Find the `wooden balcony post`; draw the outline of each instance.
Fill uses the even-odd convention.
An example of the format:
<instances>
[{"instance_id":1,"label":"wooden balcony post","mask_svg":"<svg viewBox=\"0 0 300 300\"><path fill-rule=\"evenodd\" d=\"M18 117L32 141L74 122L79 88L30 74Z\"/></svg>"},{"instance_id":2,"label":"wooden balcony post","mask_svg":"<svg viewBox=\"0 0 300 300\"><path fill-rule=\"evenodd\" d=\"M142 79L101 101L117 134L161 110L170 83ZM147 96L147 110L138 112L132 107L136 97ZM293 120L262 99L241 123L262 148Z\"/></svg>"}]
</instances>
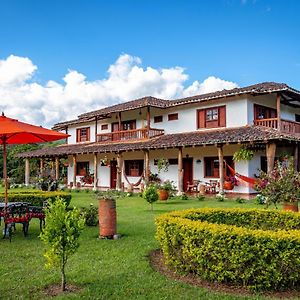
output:
<instances>
[{"instance_id":1,"label":"wooden balcony post","mask_svg":"<svg viewBox=\"0 0 300 300\"><path fill-rule=\"evenodd\" d=\"M277 93L276 98L277 115L277 128L280 132L281 130L281 104L280 100L281 102L281 97L280 93Z\"/></svg>"},{"instance_id":2,"label":"wooden balcony post","mask_svg":"<svg viewBox=\"0 0 300 300\"><path fill-rule=\"evenodd\" d=\"M122 189L122 172L123 167L122 154L119 152L117 155L117 171L116 186L116 190L121 191Z\"/></svg>"},{"instance_id":3,"label":"wooden balcony post","mask_svg":"<svg viewBox=\"0 0 300 300\"><path fill-rule=\"evenodd\" d=\"M121 112L119 112L118 115L118 128L119 126L118 131L121 131L122 130L121 125L122 125L121 120Z\"/></svg>"},{"instance_id":4,"label":"wooden balcony post","mask_svg":"<svg viewBox=\"0 0 300 300\"><path fill-rule=\"evenodd\" d=\"M65 133L68 134L68 126L66 126L65 129ZM65 140L66 144L68 144L68 138L67 136Z\"/></svg>"},{"instance_id":5,"label":"wooden balcony post","mask_svg":"<svg viewBox=\"0 0 300 300\"><path fill-rule=\"evenodd\" d=\"M30 169L29 158L26 158L25 161L25 185L27 186L29 185L30 173Z\"/></svg>"},{"instance_id":6,"label":"wooden balcony post","mask_svg":"<svg viewBox=\"0 0 300 300\"><path fill-rule=\"evenodd\" d=\"M272 171L274 167L274 165L276 150L276 145L273 141L272 143L268 143L266 146L267 165L267 173L273 172Z\"/></svg>"},{"instance_id":7,"label":"wooden balcony post","mask_svg":"<svg viewBox=\"0 0 300 300\"><path fill-rule=\"evenodd\" d=\"M76 154L73 154L73 187L71 188L76 189L76 181L77 169L77 165Z\"/></svg>"},{"instance_id":8,"label":"wooden balcony post","mask_svg":"<svg viewBox=\"0 0 300 300\"><path fill-rule=\"evenodd\" d=\"M59 157L55 157L55 180L58 180L59 178Z\"/></svg>"},{"instance_id":9,"label":"wooden balcony post","mask_svg":"<svg viewBox=\"0 0 300 300\"><path fill-rule=\"evenodd\" d=\"M145 149L147 150L144 150L144 177L146 184L146 186L149 182L150 171L149 158L149 150Z\"/></svg>"},{"instance_id":10,"label":"wooden balcony post","mask_svg":"<svg viewBox=\"0 0 300 300\"><path fill-rule=\"evenodd\" d=\"M224 193L224 162L223 147L222 145L218 145L218 150L219 168L219 180L220 178L219 185L219 193L222 194Z\"/></svg>"},{"instance_id":11,"label":"wooden balcony post","mask_svg":"<svg viewBox=\"0 0 300 300\"><path fill-rule=\"evenodd\" d=\"M94 153L94 175L93 190L96 191L97 189L98 177L97 162L97 153Z\"/></svg>"},{"instance_id":12,"label":"wooden balcony post","mask_svg":"<svg viewBox=\"0 0 300 300\"><path fill-rule=\"evenodd\" d=\"M182 147L179 147L178 150L178 194L182 194L184 192L183 189L183 171L184 173L183 166L183 152Z\"/></svg>"}]
</instances>

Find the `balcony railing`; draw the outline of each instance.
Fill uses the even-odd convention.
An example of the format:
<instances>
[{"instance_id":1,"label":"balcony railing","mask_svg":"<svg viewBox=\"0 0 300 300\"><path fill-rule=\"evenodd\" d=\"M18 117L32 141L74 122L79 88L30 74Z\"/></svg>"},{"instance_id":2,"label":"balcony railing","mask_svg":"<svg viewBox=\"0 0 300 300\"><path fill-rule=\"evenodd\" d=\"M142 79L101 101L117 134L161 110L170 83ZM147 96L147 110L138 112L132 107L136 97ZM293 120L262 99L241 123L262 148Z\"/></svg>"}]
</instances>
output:
<instances>
[{"instance_id":1,"label":"balcony railing","mask_svg":"<svg viewBox=\"0 0 300 300\"><path fill-rule=\"evenodd\" d=\"M281 119L280 131L282 132L295 134L300 135L300 123L298 122ZM271 118L267 119L258 119L254 120L254 124L256 125L274 128L274 129L278 129L278 119L276 118Z\"/></svg>"},{"instance_id":2,"label":"balcony railing","mask_svg":"<svg viewBox=\"0 0 300 300\"><path fill-rule=\"evenodd\" d=\"M148 129L149 128L142 128L144 129L126 130L113 132L101 134L97 134L97 142L121 141L134 140L147 139L159 136L164 134L164 130L162 129L156 129L152 128Z\"/></svg>"}]
</instances>

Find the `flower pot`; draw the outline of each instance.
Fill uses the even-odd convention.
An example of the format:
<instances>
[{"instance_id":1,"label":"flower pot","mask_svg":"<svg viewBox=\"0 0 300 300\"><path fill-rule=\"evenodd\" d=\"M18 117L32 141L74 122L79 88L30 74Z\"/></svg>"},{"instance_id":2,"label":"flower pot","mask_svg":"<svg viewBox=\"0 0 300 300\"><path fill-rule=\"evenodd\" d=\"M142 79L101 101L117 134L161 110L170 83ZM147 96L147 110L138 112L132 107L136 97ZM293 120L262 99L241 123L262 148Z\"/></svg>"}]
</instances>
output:
<instances>
[{"instance_id":1,"label":"flower pot","mask_svg":"<svg viewBox=\"0 0 300 300\"><path fill-rule=\"evenodd\" d=\"M232 190L234 188L234 184L230 181L224 181L223 188L226 190Z\"/></svg>"},{"instance_id":2,"label":"flower pot","mask_svg":"<svg viewBox=\"0 0 300 300\"><path fill-rule=\"evenodd\" d=\"M168 199L169 195L169 192L167 190L159 189L158 188L159 200L160 200L164 201Z\"/></svg>"},{"instance_id":3,"label":"flower pot","mask_svg":"<svg viewBox=\"0 0 300 300\"><path fill-rule=\"evenodd\" d=\"M298 212L298 202L284 202L283 205L283 210L285 211L289 211Z\"/></svg>"},{"instance_id":4,"label":"flower pot","mask_svg":"<svg viewBox=\"0 0 300 300\"><path fill-rule=\"evenodd\" d=\"M113 238L113 237L117 232L117 224L116 205L116 201L112 199L99 199L99 212L98 210L99 218L99 237L102 238Z\"/></svg>"}]
</instances>

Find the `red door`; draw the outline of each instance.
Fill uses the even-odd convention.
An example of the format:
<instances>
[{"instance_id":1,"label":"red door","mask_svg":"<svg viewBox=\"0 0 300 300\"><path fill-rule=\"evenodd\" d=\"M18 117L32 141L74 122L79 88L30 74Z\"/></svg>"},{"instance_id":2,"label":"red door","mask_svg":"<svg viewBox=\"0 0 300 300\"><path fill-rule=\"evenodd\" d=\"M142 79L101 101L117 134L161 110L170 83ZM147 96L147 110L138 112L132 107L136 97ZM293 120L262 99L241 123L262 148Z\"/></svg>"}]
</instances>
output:
<instances>
[{"instance_id":1,"label":"red door","mask_svg":"<svg viewBox=\"0 0 300 300\"><path fill-rule=\"evenodd\" d=\"M110 163L110 187L111 189L115 189L116 188L117 172L117 161L115 160L111 160Z\"/></svg>"},{"instance_id":2,"label":"red door","mask_svg":"<svg viewBox=\"0 0 300 300\"><path fill-rule=\"evenodd\" d=\"M185 192L187 190L188 182L191 183L192 183L193 179L193 158L183 158L183 188Z\"/></svg>"}]
</instances>

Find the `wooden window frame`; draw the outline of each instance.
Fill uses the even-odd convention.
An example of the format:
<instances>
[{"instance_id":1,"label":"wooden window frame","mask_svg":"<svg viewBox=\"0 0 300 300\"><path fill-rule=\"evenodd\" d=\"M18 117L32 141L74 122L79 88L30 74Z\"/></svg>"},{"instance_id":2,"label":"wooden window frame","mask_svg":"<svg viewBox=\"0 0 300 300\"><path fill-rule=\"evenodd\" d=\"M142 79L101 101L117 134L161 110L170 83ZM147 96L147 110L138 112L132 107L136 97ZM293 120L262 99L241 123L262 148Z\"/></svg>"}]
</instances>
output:
<instances>
[{"instance_id":1,"label":"wooden window frame","mask_svg":"<svg viewBox=\"0 0 300 300\"><path fill-rule=\"evenodd\" d=\"M77 162L76 167L76 176L84 176L88 174L89 172L89 161L86 161L82 162ZM80 172L80 170L85 170L85 172Z\"/></svg>"},{"instance_id":2,"label":"wooden window frame","mask_svg":"<svg viewBox=\"0 0 300 300\"><path fill-rule=\"evenodd\" d=\"M111 126L111 132L125 131L128 130L135 130L136 128L136 119L132 119L134 120L130 120L122 121L121 124L121 129L120 131L119 124L120 123L116 122L112 123ZM128 129L124 129L124 127L125 123L127 127L128 124L130 124L129 126L133 128ZM115 127L119 130L114 130L114 128Z\"/></svg>"},{"instance_id":3,"label":"wooden window frame","mask_svg":"<svg viewBox=\"0 0 300 300\"><path fill-rule=\"evenodd\" d=\"M108 130L108 124L102 124L101 126L101 130Z\"/></svg>"},{"instance_id":4,"label":"wooden window frame","mask_svg":"<svg viewBox=\"0 0 300 300\"><path fill-rule=\"evenodd\" d=\"M206 156L208 157L204 157L204 178L210 178L212 179L219 178L219 164L218 157L216 156ZM217 174L217 176L213 176L207 175L207 165L208 161L206 160L210 160L213 162L211 162L213 165L214 161L218 161ZM224 160L234 169L234 165L233 156L224 156ZM226 169L225 167L226 172L225 176L231 176L231 174L227 167ZM214 167L212 170L212 173L214 173L213 171Z\"/></svg>"},{"instance_id":5,"label":"wooden window frame","mask_svg":"<svg viewBox=\"0 0 300 300\"><path fill-rule=\"evenodd\" d=\"M157 116L154 116L154 123L158 123L163 122L163 116L161 115Z\"/></svg>"},{"instance_id":6,"label":"wooden window frame","mask_svg":"<svg viewBox=\"0 0 300 300\"><path fill-rule=\"evenodd\" d=\"M83 127L81 128L77 128L76 131L76 142L86 142L90 141L90 127ZM81 133L85 130L86 131L85 134L83 134Z\"/></svg>"},{"instance_id":7,"label":"wooden window frame","mask_svg":"<svg viewBox=\"0 0 300 300\"><path fill-rule=\"evenodd\" d=\"M168 114L168 121L174 121L179 119L178 113L170 113L172 114Z\"/></svg>"},{"instance_id":8,"label":"wooden window frame","mask_svg":"<svg viewBox=\"0 0 300 300\"><path fill-rule=\"evenodd\" d=\"M199 109L196 111L197 115L197 129L204 129L209 128L207 129L214 128L221 128L226 127L226 105L220 105L222 106L217 106L205 108L203 109ZM213 119L214 118L210 119L207 118L209 110L210 111L212 111L212 117L214 114L213 110L217 110L217 118ZM200 121L200 113L203 112L204 116L204 117L203 121L202 118ZM214 126L213 125L214 123L218 123ZM201 126L202 121L203 122L203 126ZM222 114L221 112L222 109Z\"/></svg>"},{"instance_id":9,"label":"wooden window frame","mask_svg":"<svg viewBox=\"0 0 300 300\"><path fill-rule=\"evenodd\" d=\"M254 103L254 120L259 119L257 120L262 119L277 118L277 110L274 108L258 104ZM263 114L260 118L259 115L259 110L265 110L265 117Z\"/></svg>"},{"instance_id":10,"label":"wooden window frame","mask_svg":"<svg viewBox=\"0 0 300 300\"><path fill-rule=\"evenodd\" d=\"M142 176L144 167L144 160L142 159L138 160L125 160L124 162L125 172L126 176L133 177L137 177Z\"/></svg>"}]
</instances>

